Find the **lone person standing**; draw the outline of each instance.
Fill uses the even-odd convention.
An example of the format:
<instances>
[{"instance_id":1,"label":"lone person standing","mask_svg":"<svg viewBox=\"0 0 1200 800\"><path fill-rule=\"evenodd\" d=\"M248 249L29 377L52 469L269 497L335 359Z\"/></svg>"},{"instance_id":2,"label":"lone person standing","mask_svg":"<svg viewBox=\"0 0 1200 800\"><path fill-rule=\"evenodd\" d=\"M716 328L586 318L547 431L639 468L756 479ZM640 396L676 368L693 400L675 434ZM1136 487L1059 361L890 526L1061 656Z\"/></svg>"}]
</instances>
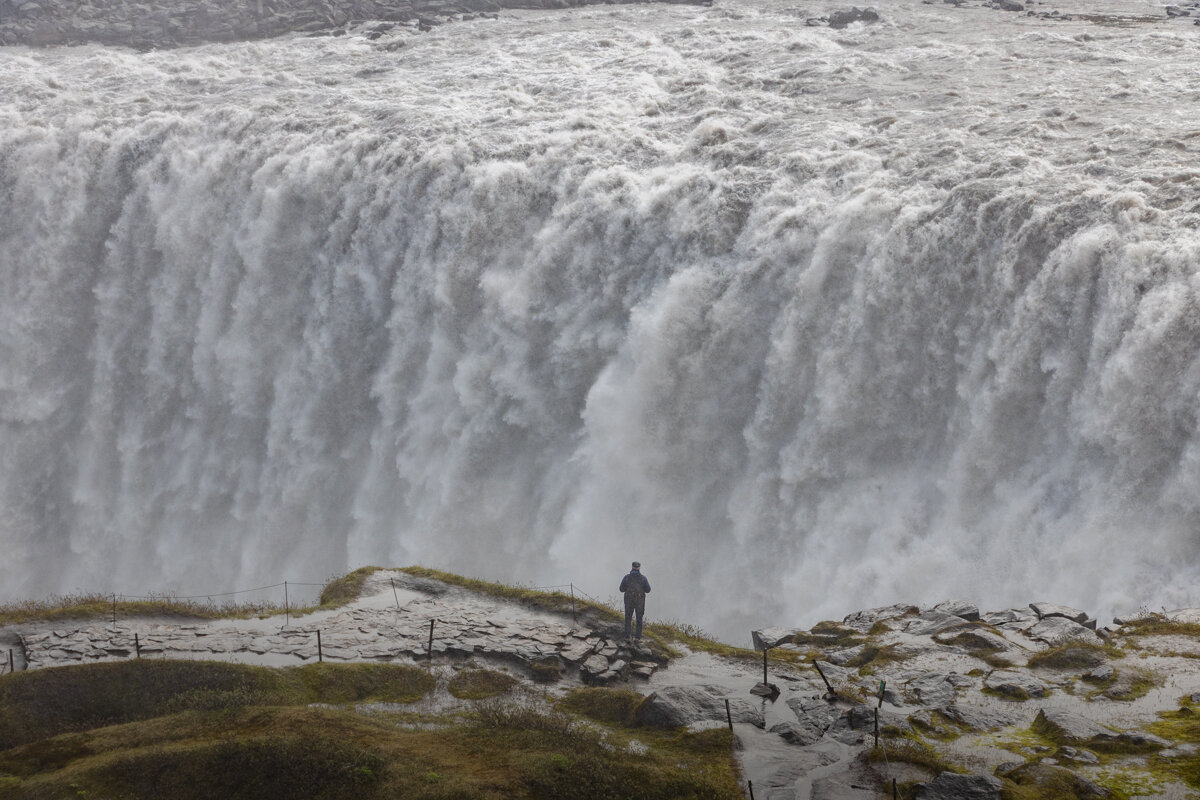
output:
<instances>
[{"instance_id":1,"label":"lone person standing","mask_svg":"<svg viewBox=\"0 0 1200 800\"><path fill-rule=\"evenodd\" d=\"M631 639L631 621L636 613L636 632L633 638L640 639L642 635L643 619L645 607L645 595L652 591L647 579L640 571L640 562L634 561L630 572L622 578L619 589L624 594L625 616L625 623L624 634L626 639Z\"/></svg>"}]
</instances>

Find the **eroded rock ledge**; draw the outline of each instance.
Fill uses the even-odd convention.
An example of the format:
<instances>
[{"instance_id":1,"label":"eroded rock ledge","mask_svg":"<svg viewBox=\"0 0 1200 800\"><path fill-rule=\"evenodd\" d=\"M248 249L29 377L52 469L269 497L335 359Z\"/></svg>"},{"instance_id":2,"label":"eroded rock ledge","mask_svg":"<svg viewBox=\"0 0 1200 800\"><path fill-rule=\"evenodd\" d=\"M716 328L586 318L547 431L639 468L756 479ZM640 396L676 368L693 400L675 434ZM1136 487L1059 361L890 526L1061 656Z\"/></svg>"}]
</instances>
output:
<instances>
[{"instance_id":1,"label":"eroded rock ledge","mask_svg":"<svg viewBox=\"0 0 1200 800\"><path fill-rule=\"evenodd\" d=\"M166 4L133 0L0 0L0 45L50 46L95 43L150 49L267 38L294 32L339 33L350 27L370 22L409 24L424 30L447 20L493 14L505 9L556 9L580 6L632 2L628 0L234 0L175 0ZM707 5L711 0L638 0L642 2Z\"/></svg>"}]
</instances>

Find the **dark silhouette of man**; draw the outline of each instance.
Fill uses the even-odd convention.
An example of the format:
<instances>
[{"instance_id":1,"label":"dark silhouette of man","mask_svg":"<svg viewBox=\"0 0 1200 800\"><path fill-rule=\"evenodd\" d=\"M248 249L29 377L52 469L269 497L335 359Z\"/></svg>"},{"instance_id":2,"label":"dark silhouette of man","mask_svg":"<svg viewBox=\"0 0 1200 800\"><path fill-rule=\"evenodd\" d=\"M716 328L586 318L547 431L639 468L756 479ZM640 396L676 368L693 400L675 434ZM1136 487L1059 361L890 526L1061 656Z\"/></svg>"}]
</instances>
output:
<instances>
[{"instance_id":1,"label":"dark silhouette of man","mask_svg":"<svg viewBox=\"0 0 1200 800\"><path fill-rule=\"evenodd\" d=\"M647 579L640 571L640 562L634 561L630 572L623 577L619 589L624 595L625 615L625 623L624 634L626 639L631 639L631 621L636 613L636 632L632 638L640 639L642 635L643 619L645 607L645 595L652 591Z\"/></svg>"}]
</instances>

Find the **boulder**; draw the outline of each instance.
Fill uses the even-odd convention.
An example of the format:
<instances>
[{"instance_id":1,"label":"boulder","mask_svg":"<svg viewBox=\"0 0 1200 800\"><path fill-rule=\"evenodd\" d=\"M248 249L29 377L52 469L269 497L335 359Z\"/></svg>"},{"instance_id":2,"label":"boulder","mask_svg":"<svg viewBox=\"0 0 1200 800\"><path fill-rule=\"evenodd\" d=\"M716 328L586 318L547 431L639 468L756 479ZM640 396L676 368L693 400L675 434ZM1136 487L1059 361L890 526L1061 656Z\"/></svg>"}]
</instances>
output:
<instances>
[{"instance_id":1,"label":"boulder","mask_svg":"<svg viewBox=\"0 0 1200 800\"><path fill-rule=\"evenodd\" d=\"M1041 698L1047 696L1049 687L1039 679L1024 672L1005 670L995 670L984 679L984 687L1004 696L1016 699L1027 699L1033 697Z\"/></svg>"},{"instance_id":2,"label":"boulder","mask_svg":"<svg viewBox=\"0 0 1200 800\"><path fill-rule=\"evenodd\" d=\"M932 610L950 614L957 616L968 621L976 621L980 619L980 613L978 607L974 604L965 601L957 600L945 601L934 606Z\"/></svg>"},{"instance_id":3,"label":"boulder","mask_svg":"<svg viewBox=\"0 0 1200 800\"><path fill-rule=\"evenodd\" d=\"M984 614L981 620L993 626L1019 629L1023 626L1028 627L1038 621L1037 615L1028 609L1009 609Z\"/></svg>"},{"instance_id":4,"label":"boulder","mask_svg":"<svg viewBox=\"0 0 1200 800\"><path fill-rule=\"evenodd\" d=\"M1050 617L1062 617L1077 623L1081 624L1088 619L1088 614L1081 610L1066 606L1051 603L1039 602L1029 604L1030 608L1035 612L1040 620Z\"/></svg>"},{"instance_id":5,"label":"boulder","mask_svg":"<svg viewBox=\"0 0 1200 800\"><path fill-rule=\"evenodd\" d=\"M638 724L660 728L685 727L699 722L726 721L725 698L730 692L724 687L714 685L672 686L664 687L648 696L639 706L634 716ZM740 698L730 699L730 710L733 721L752 724L760 728L765 727L764 715L761 709Z\"/></svg>"},{"instance_id":6,"label":"boulder","mask_svg":"<svg viewBox=\"0 0 1200 800\"><path fill-rule=\"evenodd\" d=\"M793 628L770 627L751 631L754 650L760 651L791 642L796 633L802 632L801 629Z\"/></svg>"},{"instance_id":7,"label":"boulder","mask_svg":"<svg viewBox=\"0 0 1200 800\"><path fill-rule=\"evenodd\" d=\"M1071 642L1082 642L1096 645L1100 645L1104 642L1095 632L1072 620L1059 616L1053 616L1044 618L1025 632L1030 638L1041 641L1052 646L1062 645Z\"/></svg>"},{"instance_id":8,"label":"boulder","mask_svg":"<svg viewBox=\"0 0 1200 800\"><path fill-rule=\"evenodd\" d=\"M933 639L940 644L953 645L971 651L981 651L994 652L1010 649L1013 645L1002 637L988 630L977 628L968 628L960 630L953 629L934 634Z\"/></svg>"},{"instance_id":9,"label":"boulder","mask_svg":"<svg viewBox=\"0 0 1200 800\"><path fill-rule=\"evenodd\" d=\"M803 736L814 741L821 738L837 721L841 714L838 708L823 700L792 698L787 701L787 705L792 709L797 718L796 726L804 732Z\"/></svg>"},{"instance_id":10,"label":"boulder","mask_svg":"<svg viewBox=\"0 0 1200 800\"><path fill-rule=\"evenodd\" d=\"M1008 11L1019 12L1025 10L1025 5L1017 0L995 0L994 5L997 9Z\"/></svg>"},{"instance_id":11,"label":"boulder","mask_svg":"<svg viewBox=\"0 0 1200 800\"><path fill-rule=\"evenodd\" d=\"M1132 613L1114 617L1113 621L1116 626L1124 625L1139 622L1161 619L1163 615L1145 610L1141 610Z\"/></svg>"},{"instance_id":12,"label":"boulder","mask_svg":"<svg viewBox=\"0 0 1200 800\"><path fill-rule=\"evenodd\" d=\"M827 661L838 666L843 666L859 656L863 653L867 646L864 644L827 653Z\"/></svg>"},{"instance_id":13,"label":"boulder","mask_svg":"<svg viewBox=\"0 0 1200 800\"><path fill-rule=\"evenodd\" d=\"M830 28L840 29L844 28L855 22L875 22L879 20L879 14L872 8L864 8L852 7L852 8L831 13L828 18L828 24Z\"/></svg>"},{"instance_id":14,"label":"boulder","mask_svg":"<svg viewBox=\"0 0 1200 800\"><path fill-rule=\"evenodd\" d=\"M1001 780L993 776L981 775L965 775L943 772L928 783L918 788L914 796L919 800L1001 800L1003 784Z\"/></svg>"},{"instance_id":15,"label":"boulder","mask_svg":"<svg viewBox=\"0 0 1200 800\"><path fill-rule=\"evenodd\" d=\"M1102 664L1083 674L1082 678L1087 681L1095 683L1102 683L1111 680L1115 675L1115 670L1110 664Z\"/></svg>"},{"instance_id":16,"label":"boulder","mask_svg":"<svg viewBox=\"0 0 1200 800\"><path fill-rule=\"evenodd\" d=\"M920 705L932 708L943 708L953 703L956 698L956 690L954 685L945 674L931 672L919 676L908 681L907 686Z\"/></svg>"},{"instance_id":17,"label":"boulder","mask_svg":"<svg viewBox=\"0 0 1200 800\"><path fill-rule=\"evenodd\" d=\"M1059 742L1086 743L1100 736L1114 735L1112 731L1085 717L1062 709L1050 709L1042 708L1032 724L1032 729Z\"/></svg>"},{"instance_id":18,"label":"boulder","mask_svg":"<svg viewBox=\"0 0 1200 800\"><path fill-rule=\"evenodd\" d=\"M915 616L921 612L918 607L906 604L888 606L858 611L844 618L843 624L865 634L877 623L895 620L906 617Z\"/></svg>"}]
</instances>

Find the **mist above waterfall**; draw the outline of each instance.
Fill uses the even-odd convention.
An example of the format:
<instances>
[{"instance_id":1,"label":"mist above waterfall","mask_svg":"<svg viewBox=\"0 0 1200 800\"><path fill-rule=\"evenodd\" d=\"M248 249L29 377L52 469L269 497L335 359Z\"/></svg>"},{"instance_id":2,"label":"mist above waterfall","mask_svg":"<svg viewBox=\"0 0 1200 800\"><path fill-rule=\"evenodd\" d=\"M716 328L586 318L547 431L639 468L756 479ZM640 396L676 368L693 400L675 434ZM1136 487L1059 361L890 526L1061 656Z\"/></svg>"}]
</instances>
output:
<instances>
[{"instance_id":1,"label":"mist above waterfall","mask_svg":"<svg viewBox=\"0 0 1200 800\"><path fill-rule=\"evenodd\" d=\"M684 619L739 641L752 624L808 623L872 604L965 597L992 607L1043 598L1105 611L1199 603L1200 213L1200 42L1190 28L1053 23L988 10L899 2L875 25L815 29L783 1L707 7L614 6L451 24L424 35L283 40L140 54L96 47L0 53L0 594L9 598L72 590L214 592L283 579L318 579L361 564L424 564L496 580L575 585L604 600L635 557L651 579L650 617Z\"/></svg>"}]
</instances>

